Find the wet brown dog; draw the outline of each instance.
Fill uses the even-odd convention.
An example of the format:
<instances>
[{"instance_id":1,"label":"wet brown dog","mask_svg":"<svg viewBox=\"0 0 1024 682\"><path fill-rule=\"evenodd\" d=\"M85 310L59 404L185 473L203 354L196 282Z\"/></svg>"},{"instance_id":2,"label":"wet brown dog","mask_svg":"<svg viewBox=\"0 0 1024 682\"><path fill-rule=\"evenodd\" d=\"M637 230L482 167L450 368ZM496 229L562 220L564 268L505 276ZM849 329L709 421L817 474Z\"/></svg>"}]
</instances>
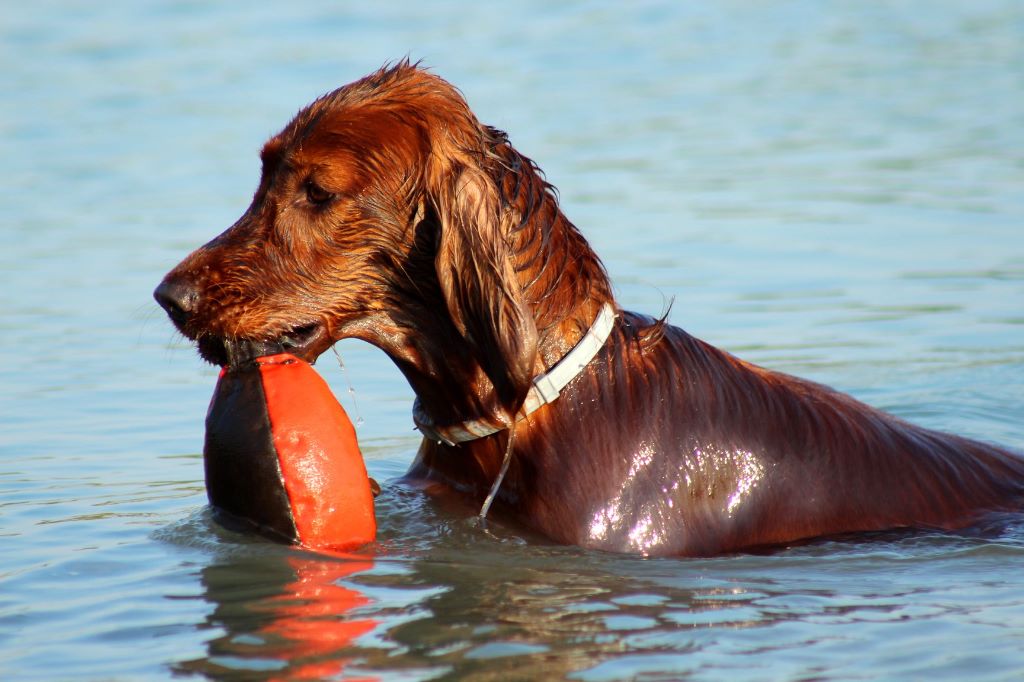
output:
<instances>
[{"instance_id":1,"label":"wet brown dog","mask_svg":"<svg viewBox=\"0 0 1024 682\"><path fill-rule=\"evenodd\" d=\"M403 61L325 96L305 109L263 148L261 182L250 207L234 226L192 254L166 276L154 295L208 361L222 365L239 353L280 346L311 361L342 337L361 338L383 349L406 375L418 398L417 421L428 434L407 477L437 494L453 494L480 505L497 477L512 433L508 471L494 509L558 541L602 549L657 554L705 555L841 532L912 526L952 528L968 524L986 510L1019 509L1024 491L1024 462L1018 455L989 445L916 427L825 387L745 363L664 323L616 308L604 268L585 240L560 211L556 197L532 161L515 151L503 133L478 122L457 90L438 77ZM535 377L542 376L579 343L596 353L553 401L523 416ZM616 315L608 339L580 343L605 308ZM467 419L477 433L498 427L498 432L454 445L444 442Z\"/></svg>"}]
</instances>

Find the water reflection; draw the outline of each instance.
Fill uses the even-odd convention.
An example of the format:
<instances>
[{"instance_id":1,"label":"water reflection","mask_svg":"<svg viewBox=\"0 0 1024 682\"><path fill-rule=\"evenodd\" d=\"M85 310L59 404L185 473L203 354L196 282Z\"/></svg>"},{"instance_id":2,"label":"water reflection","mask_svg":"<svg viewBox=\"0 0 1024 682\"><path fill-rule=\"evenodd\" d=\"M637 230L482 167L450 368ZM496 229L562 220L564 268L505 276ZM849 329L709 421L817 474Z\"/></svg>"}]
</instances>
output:
<instances>
[{"instance_id":1,"label":"water reflection","mask_svg":"<svg viewBox=\"0 0 1024 682\"><path fill-rule=\"evenodd\" d=\"M173 672L217 680L408 679L627 679L649 675L656 679L677 679L715 669L760 669L768 680L809 675L802 653L836 638L896 656L901 646L891 628L913 635L934 628L938 620L986 611L960 588L980 566L993 573L1019 556L1020 525L997 524L979 536L891 531L848 540L821 540L767 554L693 560L624 556L528 541L497 521L482 529L473 519L445 513L411 492L386 488L380 499L383 536L374 547L374 558L320 556L222 531L207 521L167 533L174 542L214 539L216 551L199 574L202 599L211 610L198 630L206 635L203 655L174 666ZM1024 613L1015 586L999 591L1011 613ZM873 668L853 656L836 666L860 674ZM945 578L923 587L931 575ZM990 649L1003 646L986 638Z\"/></svg>"},{"instance_id":2,"label":"water reflection","mask_svg":"<svg viewBox=\"0 0 1024 682\"><path fill-rule=\"evenodd\" d=\"M352 677L348 669L353 663L354 641L377 627L377 621L351 612L371 605L370 599L346 581L355 575L373 568L373 560L347 557L315 556L288 549L285 554L277 554L274 545L253 545L267 550L241 556L233 555L203 568L201 578L205 600L215 606L204 627L224 631L207 643L207 656L175 665L174 672L200 674L210 679L319 680L343 676L347 679L377 680L374 676Z\"/></svg>"},{"instance_id":3,"label":"water reflection","mask_svg":"<svg viewBox=\"0 0 1024 682\"><path fill-rule=\"evenodd\" d=\"M480 538L470 554L455 546L437 549L429 558L406 565L406 570L383 576L374 570L356 578L372 594L405 592L413 588L421 599L401 609L405 617L378 633L380 646L366 652L365 667L369 670L413 669L458 679L505 680L513 670L515 679L586 679L595 668L635 654L685 654L701 650L715 641L721 631L770 627L776 618L762 612L755 604L765 594L728 581L707 578L707 564L695 564L693 574L681 570L683 562L635 559L558 547L501 547ZM699 662L684 656L676 660L672 669L684 672Z\"/></svg>"},{"instance_id":4,"label":"water reflection","mask_svg":"<svg viewBox=\"0 0 1024 682\"><path fill-rule=\"evenodd\" d=\"M372 562L337 562L314 558L288 558L297 578L285 587L283 593L271 599L267 606L273 620L260 630L264 635L280 637L284 644L278 656L284 661L320 661L301 664L286 675L274 678L291 680L320 679L341 673L351 659L334 657L335 653L349 646L358 637L372 630L376 624L375 620L344 617L346 613L369 603L368 599L357 590L338 584L341 579L372 568Z\"/></svg>"}]
</instances>

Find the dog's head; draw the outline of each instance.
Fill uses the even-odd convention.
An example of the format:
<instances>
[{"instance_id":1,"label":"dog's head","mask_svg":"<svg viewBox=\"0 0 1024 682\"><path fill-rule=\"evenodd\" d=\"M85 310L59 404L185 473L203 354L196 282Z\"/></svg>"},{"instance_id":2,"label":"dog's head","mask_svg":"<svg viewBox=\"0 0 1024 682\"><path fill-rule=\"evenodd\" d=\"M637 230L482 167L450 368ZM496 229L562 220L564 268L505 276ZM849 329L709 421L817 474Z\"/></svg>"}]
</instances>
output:
<instances>
[{"instance_id":1,"label":"dog's head","mask_svg":"<svg viewBox=\"0 0 1024 682\"><path fill-rule=\"evenodd\" d=\"M188 256L164 278L154 295L179 330L197 343L201 355L213 364L228 364L239 347L282 348L311 361L342 337L359 337L379 346L399 362L429 374L439 367L424 367L423 336L448 346L452 366L473 361L495 387L502 405L518 407L533 375L538 335L509 251L510 229L515 220L504 198L497 148L508 144L502 133L480 125L457 90L441 79L403 61L329 94L304 109L262 149L262 177L250 207L232 227Z\"/></svg>"}]
</instances>

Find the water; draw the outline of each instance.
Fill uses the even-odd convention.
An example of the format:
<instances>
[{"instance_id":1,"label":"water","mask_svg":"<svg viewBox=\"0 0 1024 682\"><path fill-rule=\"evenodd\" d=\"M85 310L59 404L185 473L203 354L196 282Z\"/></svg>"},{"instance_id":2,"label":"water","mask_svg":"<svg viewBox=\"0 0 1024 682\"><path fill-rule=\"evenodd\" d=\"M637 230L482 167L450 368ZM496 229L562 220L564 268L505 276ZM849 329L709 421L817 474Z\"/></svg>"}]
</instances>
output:
<instances>
[{"instance_id":1,"label":"water","mask_svg":"<svg viewBox=\"0 0 1024 682\"><path fill-rule=\"evenodd\" d=\"M216 377L173 332L149 298L155 283L181 256L234 221L255 188L261 142L311 98L409 53L461 87L482 120L509 131L517 147L537 160L560 190L564 205L604 258L624 306L656 314L672 304L673 322L752 361L822 381L920 424L1024 447L1024 8L1019 2L733 2L717 3L350 3L263 4L33 2L6 8L0 18L0 222L0 536L0 677L6 680L319 679L829 679L1017 679L1024 664L1024 525L1019 517L957 534L901 533L823 541L770 553L701 560L646 560L555 546L494 523L484 530L458 510L434 507L415 492L388 484L377 505L381 540L366 556L331 560L226 531L209 519L202 482L202 420ZM329 354L318 366L353 415L348 380L356 389L362 444L372 476L385 481L402 473L416 448L408 387L383 355L363 344L342 342L347 379Z\"/></svg>"}]
</instances>

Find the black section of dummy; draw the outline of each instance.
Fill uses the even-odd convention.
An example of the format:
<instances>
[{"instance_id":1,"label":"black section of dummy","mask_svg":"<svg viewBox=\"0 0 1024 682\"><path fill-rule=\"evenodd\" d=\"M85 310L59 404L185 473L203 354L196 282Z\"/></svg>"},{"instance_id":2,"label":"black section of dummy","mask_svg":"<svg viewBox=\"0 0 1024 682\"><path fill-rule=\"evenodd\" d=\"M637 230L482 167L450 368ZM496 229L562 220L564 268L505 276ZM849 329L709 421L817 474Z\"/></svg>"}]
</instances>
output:
<instances>
[{"instance_id":1,"label":"black section of dummy","mask_svg":"<svg viewBox=\"0 0 1024 682\"><path fill-rule=\"evenodd\" d=\"M289 500L285 490L266 405L266 400L259 368L254 362L249 361L228 369L218 381L207 416L204 450L205 479L209 502L217 511L224 512L235 518L219 518L227 526L238 526L237 521L242 521L262 532L292 543L298 538Z\"/></svg>"}]
</instances>

